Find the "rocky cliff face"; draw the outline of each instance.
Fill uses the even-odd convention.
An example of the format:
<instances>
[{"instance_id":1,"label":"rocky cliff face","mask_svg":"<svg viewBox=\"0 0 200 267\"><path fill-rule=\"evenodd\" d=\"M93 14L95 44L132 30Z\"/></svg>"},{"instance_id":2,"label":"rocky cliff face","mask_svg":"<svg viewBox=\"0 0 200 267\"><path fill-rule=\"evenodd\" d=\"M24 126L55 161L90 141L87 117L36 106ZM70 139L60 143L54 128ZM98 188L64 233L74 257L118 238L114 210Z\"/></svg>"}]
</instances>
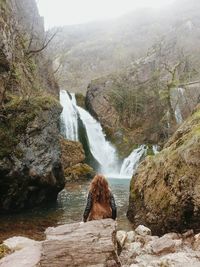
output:
<instances>
[{"instance_id":1,"label":"rocky cliff face","mask_svg":"<svg viewBox=\"0 0 200 267\"><path fill-rule=\"evenodd\" d=\"M56 198L59 191L63 188L64 184L63 173L60 158L59 131L57 126L61 110L59 104L54 104L47 110L40 110L33 120L28 122L26 126L18 136L10 136L10 138L17 138L12 142L16 142L16 144L11 144L11 140L4 140L3 144L1 144L0 173L0 211L7 211L11 210L16 211L21 209L35 206L48 201L54 201ZM17 135L16 130L12 135ZM17 122L16 128L20 126ZM3 137L0 133L1 141L4 136ZM4 149L4 155L2 152Z\"/></svg>"},{"instance_id":2,"label":"rocky cliff face","mask_svg":"<svg viewBox=\"0 0 200 267\"><path fill-rule=\"evenodd\" d=\"M126 156L132 151L134 144L145 144L143 143L153 144L163 142L167 135L166 126L166 121L163 119L166 113L166 109L159 96L158 89L154 89L152 64L156 62L142 62L137 66L119 74L115 74L93 81L89 84L86 96L86 105L91 114L99 120L108 136L117 146L123 157Z\"/></svg>"},{"instance_id":3,"label":"rocky cliff face","mask_svg":"<svg viewBox=\"0 0 200 267\"><path fill-rule=\"evenodd\" d=\"M4 0L0 2L0 29L1 33L0 40L0 189L0 212L10 211L14 211L40 204L47 201L55 200L58 192L64 187L64 177L61 162L61 153L58 135L59 135L59 116L61 112L61 108L55 96L59 90L52 73L51 63L44 51L34 52L42 48L45 37L43 22L38 13L35 0L21 1L10 1Z\"/></svg>"},{"instance_id":4,"label":"rocky cliff face","mask_svg":"<svg viewBox=\"0 0 200 267\"><path fill-rule=\"evenodd\" d=\"M104 128L108 136L118 147L120 151L129 153L134 144L158 144L162 145L174 132L180 123L188 117L199 101L200 87L197 73L193 76L191 66L187 59L180 60L181 55L178 45L173 46L173 42L164 42L161 46L160 51L158 47L148 55L136 61L125 70L94 80L89 84L86 96L86 106L91 113L98 119ZM187 76L194 77L192 82L187 82Z\"/></svg>"},{"instance_id":5,"label":"rocky cliff face","mask_svg":"<svg viewBox=\"0 0 200 267\"><path fill-rule=\"evenodd\" d=\"M198 106L192 116L179 128L168 142L162 152L152 157L148 157L139 167L137 173L133 177L131 183L131 188L128 212L128 218L132 221L137 224L143 223L150 226L153 231L160 233L171 230L176 231L182 231L189 228L199 230L200 208L199 196L200 176L200 106Z\"/></svg>"}]
</instances>

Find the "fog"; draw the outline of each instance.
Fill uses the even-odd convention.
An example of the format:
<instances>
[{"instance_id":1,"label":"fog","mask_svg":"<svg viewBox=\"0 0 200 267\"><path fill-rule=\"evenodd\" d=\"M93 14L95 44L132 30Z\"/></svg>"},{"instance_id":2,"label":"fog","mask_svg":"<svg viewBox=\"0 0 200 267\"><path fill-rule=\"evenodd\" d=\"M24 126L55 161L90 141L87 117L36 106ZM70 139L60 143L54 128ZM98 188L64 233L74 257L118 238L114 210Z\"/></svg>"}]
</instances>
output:
<instances>
[{"instance_id":1,"label":"fog","mask_svg":"<svg viewBox=\"0 0 200 267\"><path fill-rule=\"evenodd\" d=\"M38 4L40 15L44 17L46 29L51 28L55 26L59 26L76 24L80 24L92 21L102 20L112 18L118 17L124 14L139 8L161 8L174 2L174 0L162 1L164 0L50 0L38 0L37 2Z\"/></svg>"}]
</instances>

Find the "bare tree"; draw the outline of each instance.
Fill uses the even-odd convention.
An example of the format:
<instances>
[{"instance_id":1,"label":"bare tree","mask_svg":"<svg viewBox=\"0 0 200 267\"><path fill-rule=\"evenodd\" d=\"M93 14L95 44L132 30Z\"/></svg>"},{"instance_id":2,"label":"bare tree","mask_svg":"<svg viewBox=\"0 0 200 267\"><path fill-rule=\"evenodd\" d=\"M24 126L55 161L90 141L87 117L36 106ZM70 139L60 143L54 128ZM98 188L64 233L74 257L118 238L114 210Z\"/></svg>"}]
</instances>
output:
<instances>
[{"instance_id":1,"label":"bare tree","mask_svg":"<svg viewBox=\"0 0 200 267\"><path fill-rule=\"evenodd\" d=\"M34 54L36 54L42 51L46 48L56 35L58 33L58 29L56 32L52 34L48 39L47 34L46 35L46 36L43 43L42 44L39 48L35 49L31 49L31 46L34 39L34 34L32 31L31 36L29 42L27 52L26 50L26 54L29 58L30 57Z\"/></svg>"}]
</instances>

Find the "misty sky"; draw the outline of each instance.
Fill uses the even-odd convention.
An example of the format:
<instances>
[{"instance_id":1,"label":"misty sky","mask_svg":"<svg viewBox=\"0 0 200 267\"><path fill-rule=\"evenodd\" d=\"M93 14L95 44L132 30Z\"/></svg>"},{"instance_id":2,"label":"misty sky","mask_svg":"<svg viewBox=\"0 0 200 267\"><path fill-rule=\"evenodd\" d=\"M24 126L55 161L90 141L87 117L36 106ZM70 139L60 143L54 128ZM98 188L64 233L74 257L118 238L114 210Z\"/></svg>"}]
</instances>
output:
<instances>
[{"instance_id":1,"label":"misty sky","mask_svg":"<svg viewBox=\"0 0 200 267\"><path fill-rule=\"evenodd\" d=\"M117 17L130 11L138 8L145 7L159 8L172 3L175 0L37 0L39 11L41 16L44 16L46 29L56 26L66 25L77 24L85 23L91 21Z\"/></svg>"}]
</instances>

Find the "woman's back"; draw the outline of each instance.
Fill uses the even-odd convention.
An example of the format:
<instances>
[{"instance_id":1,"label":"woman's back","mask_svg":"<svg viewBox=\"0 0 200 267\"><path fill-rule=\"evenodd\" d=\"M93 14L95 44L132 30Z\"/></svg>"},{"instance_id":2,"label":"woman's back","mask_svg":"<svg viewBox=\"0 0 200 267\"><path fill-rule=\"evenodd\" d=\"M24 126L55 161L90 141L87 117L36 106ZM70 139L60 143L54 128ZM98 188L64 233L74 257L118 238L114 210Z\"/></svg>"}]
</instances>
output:
<instances>
[{"instance_id":1,"label":"woman's back","mask_svg":"<svg viewBox=\"0 0 200 267\"><path fill-rule=\"evenodd\" d=\"M84 222L86 221L110 218L116 219L116 207L114 198L108 186L108 183L104 176L100 175L96 175L93 179L91 183L87 200L87 204L84 213L83 218Z\"/></svg>"}]
</instances>

